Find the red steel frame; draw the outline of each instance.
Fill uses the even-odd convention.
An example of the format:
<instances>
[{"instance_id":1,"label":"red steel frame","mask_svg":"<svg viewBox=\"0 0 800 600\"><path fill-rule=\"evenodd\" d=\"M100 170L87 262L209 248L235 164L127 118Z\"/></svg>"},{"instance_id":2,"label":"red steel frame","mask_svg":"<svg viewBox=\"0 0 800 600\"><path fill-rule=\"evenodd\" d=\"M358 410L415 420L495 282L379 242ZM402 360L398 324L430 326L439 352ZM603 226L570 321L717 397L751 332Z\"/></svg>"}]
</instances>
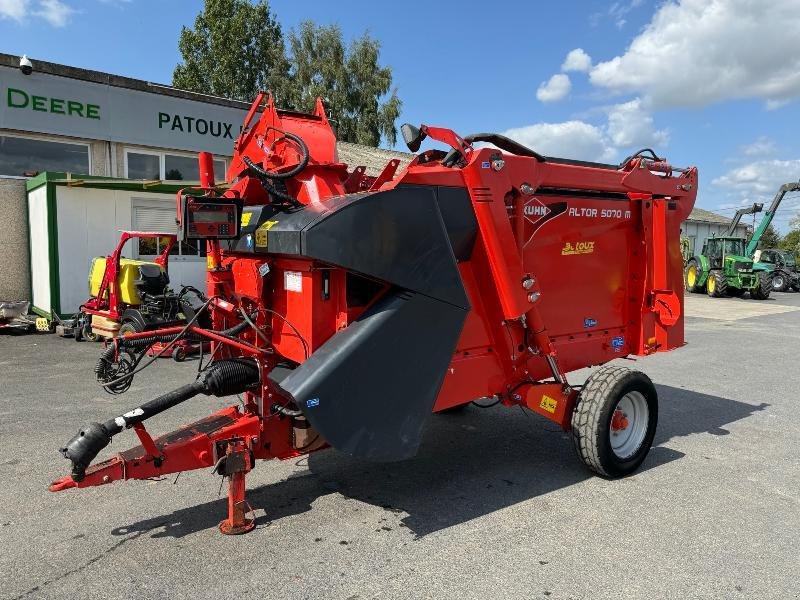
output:
<instances>
[{"instance_id":1,"label":"red steel frame","mask_svg":"<svg viewBox=\"0 0 800 600\"><path fill-rule=\"evenodd\" d=\"M106 257L106 269L97 295L81 305L80 309L89 314L102 316L118 321L121 317L122 313L127 306L121 302L116 284L120 270L120 262L123 248L130 239L142 239L165 238L169 240L161 254L153 261L166 270L168 266L169 254L177 240L176 234L136 231L123 231L119 241L113 252Z\"/></svg>"},{"instance_id":2,"label":"red steel frame","mask_svg":"<svg viewBox=\"0 0 800 600\"><path fill-rule=\"evenodd\" d=\"M427 136L463 152L462 168L444 167L430 151L418 156L403 173L395 176L397 164L390 164L377 179L366 179L363 167L349 171L336 157L335 139L320 102L312 116L276 110L270 97L260 94L250 109L226 178L235 182L223 196L242 198L246 204L264 204L269 198L242 161L243 155L273 171L289 170L300 160L297 147L279 133L286 130L303 138L312 152L307 169L286 182L289 193L307 205L358 189L390 189L403 183L467 188L479 231L471 258L458 264L471 308L433 411L438 411L481 397L498 396L505 405L521 404L568 430L577 391L567 383L566 372L629 355L646 355L683 346L682 265L679 246L679 226L693 208L697 187L697 169L674 169L668 164L635 156L617 170L584 164L566 164L503 153L493 148L474 149L451 130L422 126ZM308 261L264 255L241 255L221 250L219 242L208 241L208 294L213 297L213 329L219 330L238 322L238 309L256 313L255 325L271 333L268 345L249 328L235 342L195 325L188 330L211 341L214 359L247 355L257 359L264 381L280 356L299 362L369 307L348 307L344 287L344 272ZM252 528L244 495L244 479L254 459L289 458L307 453L292 446L290 419L268 412L278 396L267 382L256 392L246 392L244 407L232 406L154 441L142 424L134 428L142 445L89 468L84 479L78 482L68 476L52 482L51 490L100 485L123 479L145 479L180 471L213 466L221 457L235 455L239 467L230 477L228 518L219 525L223 533L242 533ZM266 263L276 278L288 270L300 272L304 293L291 295L266 289L257 271ZM212 157L200 154L202 185L207 196L215 195ZM322 307L318 301L323 271L329 274L334 297ZM571 208L544 224L528 216L553 215L564 200ZM305 347L288 321L297 328L310 347ZM158 333L179 332L182 327L171 327ZM263 103L263 114L253 122Z\"/></svg>"}]
</instances>

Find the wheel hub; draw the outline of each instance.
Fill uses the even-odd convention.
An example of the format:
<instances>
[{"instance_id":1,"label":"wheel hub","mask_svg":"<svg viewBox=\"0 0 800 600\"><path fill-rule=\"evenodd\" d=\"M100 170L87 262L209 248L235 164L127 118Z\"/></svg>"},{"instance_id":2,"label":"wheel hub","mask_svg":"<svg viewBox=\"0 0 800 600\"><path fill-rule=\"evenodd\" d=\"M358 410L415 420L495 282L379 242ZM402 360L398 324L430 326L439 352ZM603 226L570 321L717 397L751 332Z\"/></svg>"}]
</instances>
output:
<instances>
[{"instance_id":1,"label":"wheel hub","mask_svg":"<svg viewBox=\"0 0 800 600\"><path fill-rule=\"evenodd\" d=\"M633 391L624 395L618 402L612 414L609 430L610 441L613 452L621 459L626 459L634 455L639 449L644 441L647 433L649 418L649 408L644 395L637 391Z\"/></svg>"}]
</instances>

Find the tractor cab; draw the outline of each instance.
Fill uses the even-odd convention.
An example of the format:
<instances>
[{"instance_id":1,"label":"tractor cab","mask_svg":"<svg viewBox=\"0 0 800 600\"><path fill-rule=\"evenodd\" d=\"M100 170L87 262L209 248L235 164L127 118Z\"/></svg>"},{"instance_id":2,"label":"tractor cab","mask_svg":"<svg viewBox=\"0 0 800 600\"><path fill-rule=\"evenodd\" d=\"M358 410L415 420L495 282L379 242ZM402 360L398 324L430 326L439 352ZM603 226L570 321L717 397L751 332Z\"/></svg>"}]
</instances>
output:
<instances>
[{"instance_id":1,"label":"tractor cab","mask_svg":"<svg viewBox=\"0 0 800 600\"><path fill-rule=\"evenodd\" d=\"M753 261L745 255L745 239L737 237L712 237L707 240L703 249L703 254L708 257L709 265L710 269L721 269L727 274L734 275L740 273L751 273L752 269Z\"/></svg>"}]
</instances>

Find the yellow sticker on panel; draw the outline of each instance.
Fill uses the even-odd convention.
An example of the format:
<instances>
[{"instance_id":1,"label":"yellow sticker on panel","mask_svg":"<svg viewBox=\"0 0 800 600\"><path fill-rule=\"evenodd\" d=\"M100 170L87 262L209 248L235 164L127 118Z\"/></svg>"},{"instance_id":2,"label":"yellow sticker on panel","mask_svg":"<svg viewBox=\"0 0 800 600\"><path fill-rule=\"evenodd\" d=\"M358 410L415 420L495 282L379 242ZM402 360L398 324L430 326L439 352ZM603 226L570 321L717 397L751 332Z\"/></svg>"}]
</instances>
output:
<instances>
[{"instance_id":1,"label":"yellow sticker on panel","mask_svg":"<svg viewBox=\"0 0 800 600\"><path fill-rule=\"evenodd\" d=\"M558 405L558 401L557 400L546 395L543 395L540 404L540 408L550 413L554 413Z\"/></svg>"},{"instance_id":2,"label":"yellow sticker on panel","mask_svg":"<svg viewBox=\"0 0 800 600\"><path fill-rule=\"evenodd\" d=\"M267 231L276 225L279 221L265 221L256 229L255 234L255 245L258 247L267 247L268 243L267 236Z\"/></svg>"}]
</instances>

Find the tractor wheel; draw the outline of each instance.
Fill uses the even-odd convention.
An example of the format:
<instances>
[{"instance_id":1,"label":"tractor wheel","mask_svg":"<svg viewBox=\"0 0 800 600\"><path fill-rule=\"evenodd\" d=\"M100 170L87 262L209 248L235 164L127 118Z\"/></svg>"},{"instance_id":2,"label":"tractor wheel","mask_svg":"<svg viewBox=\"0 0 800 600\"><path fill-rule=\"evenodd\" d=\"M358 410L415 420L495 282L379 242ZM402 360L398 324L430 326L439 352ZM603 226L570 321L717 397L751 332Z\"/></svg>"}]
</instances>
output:
<instances>
[{"instance_id":1,"label":"tractor wheel","mask_svg":"<svg viewBox=\"0 0 800 600\"><path fill-rule=\"evenodd\" d=\"M173 349L171 356L175 362L182 362L186 360L187 355L185 349L179 346Z\"/></svg>"},{"instance_id":2,"label":"tractor wheel","mask_svg":"<svg viewBox=\"0 0 800 600\"><path fill-rule=\"evenodd\" d=\"M752 299L759 300L765 300L769 298L772 288L770 275L762 270L758 272L759 281L758 285L750 290L750 295Z\"/></svg>"},{"instance_id":3,"label":"tractor wheel","mask_svg":"<svg viewBox=\"0 0 800 600\"><path fill-rule=\"evenodd\" d=\"M789 286L789 281L787 277L784 273L779 271L775 271L772 275L771 280L772 292L786 292Z\"/></svg>"},{"instance_id":4,"label":"tractor wheel","mask_svg":"<svg viewBox=\"0 0 800 600\"><path fill-rule=\"evenodd\" d=\"M654 439L658 417L658 402L656 389L648 376L641 372L622 367L606 365L600 368L591 375L581 390L572 418L572 430L574 447L582 460L591 470L605 477L618 477L626 475L636 470L646 457Z\"/></svg>"},{"instance_id":5,"label":"tractor wheel","mask_svg":"<svg viewBox=\"0 0 800 600\"><path fill-rule=\"evenodd\" d=\"M707 282L706 287L707 294L712 297L724 297L727 293L727 282L722 272L714 270L710 272Z\"/></svg>"},{"instance_id":6,"label":"tractor wheel","mask_svg":"<svg viewBox=\"0 0 800 600\"><path fill-rule=\"evenodd\" d=\"M695 259L691 259L686 267L685 276L685 289L690 292L694 293L698 293L702 291L702 286L699 285L699 281L703 270Z\"/></svg>"},{"instance_id":7,"label":"tractor wheel","mask_svg":"<svg viewBox=\"0 0 800 600\"><path fill-rule=\"evenodd\" d=\"M140 332L135 323L130 321L125 321L121 326L117 333L117 337L122 337L134 333Z\"/></svg>"}]
</instances>

